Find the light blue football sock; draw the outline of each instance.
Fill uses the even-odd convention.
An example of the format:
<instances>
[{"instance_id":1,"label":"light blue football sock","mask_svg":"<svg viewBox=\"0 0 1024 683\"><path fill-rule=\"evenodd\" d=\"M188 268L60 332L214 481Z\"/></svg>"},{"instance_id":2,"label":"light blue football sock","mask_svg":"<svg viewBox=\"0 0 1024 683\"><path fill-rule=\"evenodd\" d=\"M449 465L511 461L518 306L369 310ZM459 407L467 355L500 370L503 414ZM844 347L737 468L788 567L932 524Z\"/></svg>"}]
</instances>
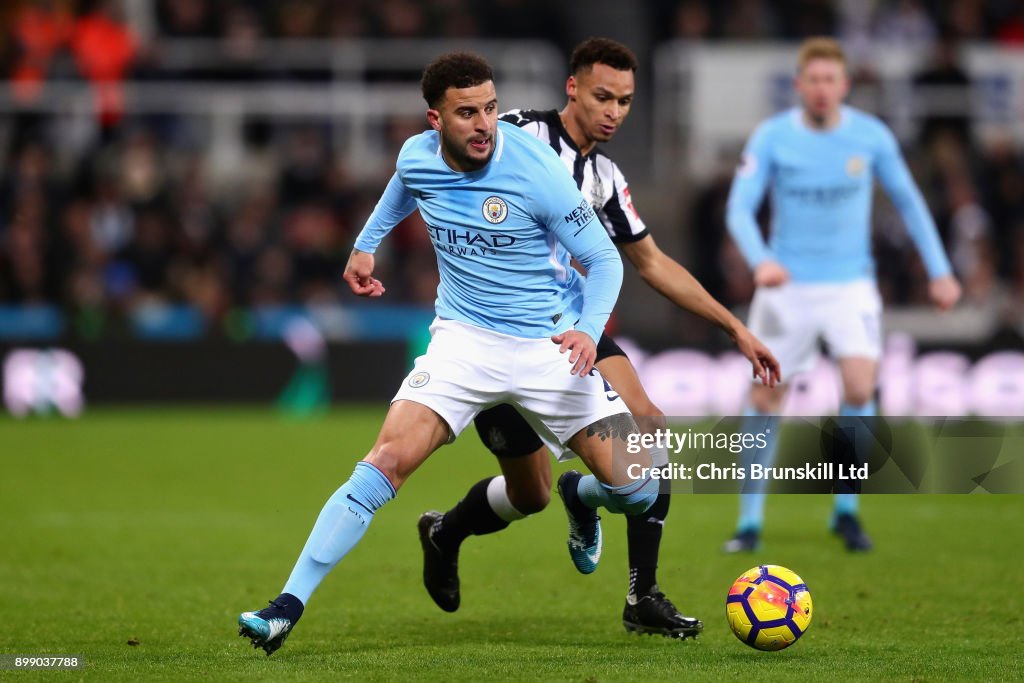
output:
<instances>
[{"instance_id":1,"label":"light blue football sock","mask_svg":"<svg viewBox=\"0 0 1024 683\"><path fill-rule=\"evenodd\" d=\"M877 415L877 406L876 402L872 400L862 405L858 406L847 403L845 401L841 403L839 415L842 417L873 417Z\"/></svg>"},{"instance_id":2,"label":"light blue football sock","mask_svg":"<svg viewBox=\"0 0 1024 683\"><path fill-rule=\"evenodd\" d=\"M619 514L627 513L638 514L646 510L657 496L657 482L652 479L641 479L622 486L610 486L600 481L594 474L587 474L582 477L577 485L577 497L584 505L593 510L600 508ZM635 511L634 506L639 506Z\"/></svg>"},{"instance_id":3,"label":"light blue football sock","mask_svg":"<svg viewBox=\"0 0 1024 683\"><path fill-rule=\"evenodd\" d=\"M856 461L863 464L870 455L872 435L870 425L857 420L849 420L854 430L854 445ZM855 494L835 494L834 499L832 525L834 526L836 517L843 514L856 515L859 508L859 496ZM840 407L840 417L849 418L853 417L866 418L877 416L877 406L875 401L870 401L862 405L858 406L843 402Z\"/></svg>"},{"instance_id":4,"label":"light blue football sock","mask_svg":"<svg viewBox=\"0 0 1024 683\"><path fill-rule=\"evenodd\" d=\"M577 497L582 504L591 509L602 507L613 513L622 514L639 514L647 510L656 500L660 487L660 481L651 477L641 479L616 487L604 484L593 475L583 475L577 483Z\"/></svg>"},{"instance_id":5,"label":"light blue football sock","mask_svg":"<svg viewBox=\"0 0 1024 683\"><path fill-rule=\"evenodd\" d=\"M587 507L593 509L604 506L611 498L611 492L593 475L583 475L577 483L577 495L579 500Z\"/></svg>"},{"instance_id":6,"label":"light blue football sock","mask_svg":"<svg viewBox=\"0 0 1024 683\"><path fill-rule=\"evenodd\" d=\"M833 517L833 524L836 517L843 514L856 515L859 509L859 494L849 493L847 494L835 494L834 498Z\"/></svg>"},{"instance_id":7,"label":"light blue football sock","mask_svg":"<svg viewBox=\"0 0 1024 683\"><path fill-rule=\"evenodd\" d=\"M328 500L324 506L282 592L297 596L305 605L316 588L340 560L359 542L377 510L396 496L396 491L384 474L369 462L358 462L352 475Z\"/></svg>"},{"instance_id":8,"label":"light blue football sock","mask_svg":"<svg viewBox=\"0 0 1024 683\"><path fill-rule=\"evenodd\" d=\"M752 408L748 408L745 412L739 428L742 434L752 434L765 433L765 448L746 448L741 455L741 465L747 473L740 498L740 510L737 526L737 532L753 531L759 533L763 525L766 481L762 480L751 480L749 473L751 464L756 463L769 467L775 461L780 423L779 416L763 414Z\"/></svg>"}]
</instances>

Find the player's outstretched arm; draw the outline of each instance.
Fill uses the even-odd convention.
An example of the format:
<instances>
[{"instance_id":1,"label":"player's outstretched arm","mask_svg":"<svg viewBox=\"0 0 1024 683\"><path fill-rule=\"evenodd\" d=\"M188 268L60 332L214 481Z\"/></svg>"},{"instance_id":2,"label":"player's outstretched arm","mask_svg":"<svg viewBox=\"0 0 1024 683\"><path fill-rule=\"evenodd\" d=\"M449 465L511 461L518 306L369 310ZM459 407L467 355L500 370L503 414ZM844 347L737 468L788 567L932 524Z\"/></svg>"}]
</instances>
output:
<instances>
[{"instance_id":1,"label":"player's outstretched arm","mask_svg":"<svg viewBox=\"0 0 1024 683\"><path fill-rule=\"evenodd\" d=\"M554 335L551 340L560 346L561 353L571 349L572 375L588 376L596 360L596 341L601 335L617 300L623 277L623 267L621 257L590 204L580 193L573 180L557 157L549 152L539 158L544 162L535 171L535 191L532 197L537 217L577 262L584 268L587 275L583 290L583 301L575 329Z\"/></svg>"},{"instance_id":2,"label":"player's outstretched arm","mask_svg":"<svg viewBox=\"0 0 1024 683\"><path fill-rule=\"evenodd\" d=\"M781 367L778 361L767 347L747 328L741 324L741 328L733 335L733 340L740 352L750 361L752 370L752 377L759 380L768 387L773 387L782 381Z\"/></svg>"},{"instance_id":3,"label":"player's outstretched arm","mask_svg":"<svg viewBox=\"0 0 1024 683\"><path fill-rule=\"evenodd\" d=\"M582 377L588 375L596 362L596 340L600 337L615 304L622 281L623 269L620 256L610 240L600 229L599 223L593 233L598 236L593 247L577 254L577 258L588 274L584 288L584 298L579 320L576 329L552 336L552 341L560 346L560 352L571 351L569 360L573 365L571 373Z\"/></svg>"},{"instance_id":4,"label":"player's outstretched arm","mask_svg":"<svg viewBox=\"0 0 1024 683\"><path fill-rule=\"evenodd\" d=\"M754 377L761 379L763 383L772 386L781 379L779 364L771 353L739 320L711 295L706 290L687 269L662 251L649 234L636 242L621 244L620 248L647 284L678 306L719 326L731 336L739 349L751 362Z\"/></svg>"},{"instance_id":5,"label":"player's outstretched arm","mask_svg":"<svg viewBox=\"0 0 1024 683\"><path fill-rule=\"evenodd\" d=\"M635 242L620 244L620 249L637 270L642 279L650 286L678 306L715 324L731 334L741 323L723 306L713 298L687 269L662 251L655 242L653 237L649 235Z\"/></svg>"},{"instance_id":6,"label":"player's outstretched arm","mask_svg":"<svg viewBox=\"0 0 1024 683\"><path fill-rule=\"evenodd\" d=\"M756 217L756 213L763 200L772 176L771 153L771 128L763 123L753 133L746 146L741 163L735 173L727 202L726 225L728 231L751 269L756 270L761 264L775 258L763 239Z\"/></svg>"},{"instance_id":7,"label":"player's outstretched arm","mask_svg":"<svg viewBox=\"0 0 1024 683\"><path fill-rule=\"evenodd\" d=\"M381 242L399 222L403 220L416 209L415 199L404 185L397 171L390 180L384 192L357 238L343 275L351 290L358 296L380 297L386 290L380 281L372 277L375 263L373 254Z\"/></svg>"},{"instance_id":8,"label":"player's outstretched arm","mask_svg":"<svg viewBox=\"0 0 1024 683\"><path fill-rule=\"evenodd\" d=\"M960 298L962 290L960 284L954 275L937 230L926 204L900 152L897 142L888 129L880 130L881 150L875 164L878 178L901 215L929 275L929 296L938 309L945 311L953 307Z\"/></svg>"},{"instance_id":9,"label":"player's outstretched arm","mask_svg":"<svg viewBox=\"0 0 1024 683\"><path fill-rule=\"evenodd\" d=\"M358 249L353 249L342 277L348 284L351 290L358 296L379 297L386 291L382 283L372 276L375 265L375 260L373 254L363 252Z\"/></svg>"}]
</instances>

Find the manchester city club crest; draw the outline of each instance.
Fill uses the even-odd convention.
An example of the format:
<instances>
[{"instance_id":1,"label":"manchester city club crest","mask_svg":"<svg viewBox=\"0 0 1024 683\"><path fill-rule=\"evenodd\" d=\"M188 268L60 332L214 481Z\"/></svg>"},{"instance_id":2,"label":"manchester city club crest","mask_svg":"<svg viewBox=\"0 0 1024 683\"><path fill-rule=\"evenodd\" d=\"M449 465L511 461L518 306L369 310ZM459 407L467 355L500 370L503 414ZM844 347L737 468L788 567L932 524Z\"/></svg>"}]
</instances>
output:
<instances>
[{"instance_id":1,"label":"manchester city club crest","mask_svg":"<svg viewBox=\"0 0 1024 683\"><path fill-rule=\"evenodd\" d=\"M507 218L508 208L506 202L499 197L495 196L490 196L483 202L482 212L485 219L492 224L497 224L502 222Z\"/></svg>"},{"instance_id":2,"label":"manchester city club crest","mask_svg":"<svg viewBox=\"0 0 1024 683\"><path fill-rule=\"evenodd\" d=\"M421 371L412 375L408 381L409 386L413 388L418 388L427 384L430 379L429 373Z\"/></svg>"},{"instance_id":3,"label":"manchester city club crest","mask_svg":"<svg viewBox=\"0 0 1024 683\"><path fill-rule=\"evenodd\" d=\"M866 163L863 157L857 155L853 155L848 160L846 164L846 171L848 176L853 177L859 176L866 169Z\"/></svg>"}]
</instances>

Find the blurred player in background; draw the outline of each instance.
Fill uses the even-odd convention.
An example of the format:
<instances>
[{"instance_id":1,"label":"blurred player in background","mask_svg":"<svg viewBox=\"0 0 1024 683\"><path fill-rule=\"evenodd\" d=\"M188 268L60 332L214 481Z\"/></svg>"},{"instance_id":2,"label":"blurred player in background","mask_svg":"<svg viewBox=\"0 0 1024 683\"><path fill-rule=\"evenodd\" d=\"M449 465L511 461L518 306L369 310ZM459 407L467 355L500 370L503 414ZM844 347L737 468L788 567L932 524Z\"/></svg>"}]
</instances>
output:
<instances>
[{"instance_id":1,"label":"blurred player in background","mask_svg":"<svg viewBox=\"0 0 1024 683\"><path fill-rule=\"evenodd\" d=\"M779 376L779 365L769 351L737 319L708 294L685 268L661 251L631 203L628 185L617 165L596 146L611 140L628 115L634 94L635 55L624 45L609 39L591 38L575 47L566 86L568 101L562 111L515 110L501 117L554 148L611 237L649 285L677 305L712 322L725 330L752 364L755 375L771 386ZM438 606L451 613L459 608L458 552L467 536L498 532L517 520L546 507L551 492L551 458L541 439L513 406L504 403L478 415L474 423L484 444L496 455L503 475L479 481L456 506L444 514L430 510L420 517L419 532L424 551L424 584ZM684 638L700 632L699 620L683 616L657 586L656 573L660 542L670 499L667 482L655 505L642 514L627 517L630 575L623 622L631 630ZM597 367L609 385L609 396L620 395L644 431L665 427L664 416L646 394L629 359L613 340L603 333L597 347ZM595 571L601 548L600 524L592 511L584 538L570 538L569 549L578 570L583 573ZM560 493L578 474L564 473L558 483ZM667 452L651 453L656 465L667 463Z\"/></svg>"},{"instance_id":2,"label":"blurred player in background","mask_svg":"<svg viewBox=\"0 0 1024 683\"><path fill-rule=\"evenodd\" d=\"M795 84L801 105L763 121L748 141L730 193L727 215L728 228L754 273L756 289L750 312L750 327L777 355L789 378L814 367L821 338L838 362L844 388L840 416L868 418L876 414L875 396L877 367L881 346L881 300L875 282L871 243L870 217L874 178L879 180L903 218L928 273L930 298L941 311L952 308L960 298L961 288L954 276L929 211L907 168L893 134L878 118L842 103L850 87L844 52L836 40L812 37L801 45ZM785 387L772 391L754 384L743 428L748 433L769 431L768 448L745 454L746 461L773 462ZM764 495L763 490L743 494L736 535L723 548L727 553L757 549L763 522ZM852 551L868 551L872 545L859 520L856 494L835 495L831 527ZM766 245L754 216L769 185L772 203L771 238Z\"/></svg>"},{"instance_id":3,"label":"blurred player in background","mask_svg":"<svg viewBox=\"0 0 1024 683\"><path fill-rule=\"evenodd\" d=\"M637 461L647 474L636 479L627 476L624 438L639 430L620 397L606 395L604 381L592 371L598 340L614 305L622 279L622 261L597 217L548 146L513 125L499 121L491 67L482 58L466 53L449 53L427 66L421 82L431 130L407 139L399 155L396 172L360 234L343 276L354 294L381 297L385 288L374 276L374 252L388 232L417 208L427 224L441 273L431 342L394 398L373 448L324 506L281 593L267 608L239 615L239 633L270 654L280 647L299 619L312 593L338 562L358 543L376 513L431 453L455 438L482 408L509 401L519 404L547 444L561 456L572 448L595 475L579 476L563 488L571 527L585 525L598 505L619 513L642 513L654 503L659 488L644 454ZM570 254L588 269L587 283L570 265ZM612 447L618 441L620 454L613 462ZM574 522L577 509L585 519Z\"/></svg>"}]
</instances>

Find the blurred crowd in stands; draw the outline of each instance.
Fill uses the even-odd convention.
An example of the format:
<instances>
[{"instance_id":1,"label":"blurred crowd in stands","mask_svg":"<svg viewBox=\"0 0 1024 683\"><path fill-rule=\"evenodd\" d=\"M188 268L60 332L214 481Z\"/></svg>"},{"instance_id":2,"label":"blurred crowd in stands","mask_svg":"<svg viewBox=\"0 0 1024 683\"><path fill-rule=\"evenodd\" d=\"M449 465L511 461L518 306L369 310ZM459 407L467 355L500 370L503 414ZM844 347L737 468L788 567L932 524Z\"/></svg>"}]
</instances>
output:
<instances>
[{"instance_id":1,"label":"blurred crowd in stands","mask_svg":"<svg viewBox=\"0 0 1024 683\"><path fill-rule=\"evenodd\" d=\"M0 7L0 49L10 102L30 105L53 80L75 79L92 84L95 92L95 130L77 136L57 114L40 114L30 106L14 107L0 127L0 305L53 303L80 321L116 319L143 303L183 303L196 307L209 322L223 319L234 308L264 304L349 302L339 278L353 240L388 178L355 178L339 157L324 121L282 123L253 117L244 126L247 159L260 159L260 172L239 172L246 180L227 187L210 180L203 146L181 135L180 122L164 116L124 114L123 80L328 80L330 69L274 70L263 60L246 60L268 38L541 38L568 52L565 35L575 3L546 0L155 0L145 22L133 15L139 4L106 0L23 0ZM936 57L914 80L916 85L968 86L969 78L957 61L957 41L982 39L1024 49L1024 3L1012 0L652 0L644 13L657 39L726 40L794 39L817 33L837 35L852 49L858 86L872 83L872 73L858 47L878 43L918 44ZM988 301L997 293L1024 302L1024 150L1007 136L976 140L966 113L926 119L907 154L972 302ZM748 302L752 283L739 255L726 237L722 219L732 168L725 164L711 183L688 191L689 220L678 226L691 248L687 263L715 295L730 305ZM415 214L395 231L383 275L391 302L431 303L437 271L426 233ZM889 304L916 304L926 301L923 275L894 210L882 201L876 213L880 283ZM226 56L218 68L197 72L162 62L161 45L183 38L218 39ZM419 111L393 128L392 145L417 130ZM68 154L67 139L76 138L75 154ZM659 233L674 226L651 225Z\"/></svg>"},{"instance_id":2,"label":"blurred crowd in stands","mask_svg":"<svg viewBox=\"0 0 1024 683\"><path fill-rule=\"evenodd\" d=\"M986 40L1008 45L1024 46L1024 6L1015 0L659 0L656 26L662 28L661 39L671 38L697 40L796 40L815 35L832 35L841 39L846 47L856 54L859 46L878 44L912 45L926 49L944 33L962 40Z\"/></svg>"}]
</instances>

